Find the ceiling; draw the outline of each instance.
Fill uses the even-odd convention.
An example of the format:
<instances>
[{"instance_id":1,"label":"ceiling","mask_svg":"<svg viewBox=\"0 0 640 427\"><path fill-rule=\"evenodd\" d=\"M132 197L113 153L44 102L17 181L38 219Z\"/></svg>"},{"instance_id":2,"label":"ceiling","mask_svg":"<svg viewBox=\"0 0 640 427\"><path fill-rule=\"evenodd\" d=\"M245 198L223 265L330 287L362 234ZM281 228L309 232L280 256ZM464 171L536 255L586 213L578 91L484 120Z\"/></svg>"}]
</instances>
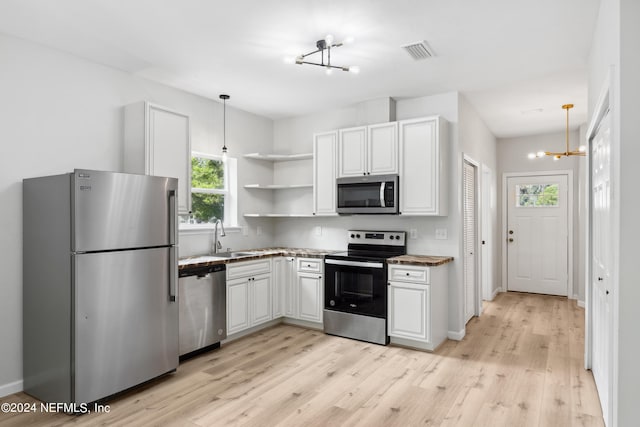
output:
<instances>
[{"instance_id":1,"label":"ceiling","mask_svg":"<svg viewBox=\"0 0 640 427\"><path fill-rule=\"evenodd\" d=\"M573 127L587 120L587 61L600 0L321 0L247 0L243 1L197 0L1 0L0 5L0 32L41 43L127 72L216 100L221 92L231 94L228 105L274 119L324 111L380 97L407 98L459 90L467 98L497 137L509 137L564 130L566 116L560 105L574 102L571 118ZM331 33L338 41L351 35L355 42L332 51L332 64L360 66L360 75L336 71L329 77L319 67L285 64L283 58L313 51L316 41ZM414 61L400 46L425 39L436 55L428 60Z\"/></svg>"}]
</instances>

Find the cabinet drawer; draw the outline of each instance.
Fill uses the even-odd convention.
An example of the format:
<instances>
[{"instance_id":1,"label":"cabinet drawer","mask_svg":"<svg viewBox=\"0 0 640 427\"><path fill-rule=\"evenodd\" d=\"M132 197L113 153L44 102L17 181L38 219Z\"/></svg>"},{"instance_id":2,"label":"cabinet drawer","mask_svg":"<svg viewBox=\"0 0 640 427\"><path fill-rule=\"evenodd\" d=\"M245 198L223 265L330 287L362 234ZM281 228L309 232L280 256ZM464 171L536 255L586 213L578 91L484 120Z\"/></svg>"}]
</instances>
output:
<instances>
[{"instance_id":1,"label":"cabinet drawer","mask_svg":"<svg viewBox=\"0 0 640 427\"><path fill-rule=\"evenodd\" d=\"M323 273L324 260L319 258L298 258L298 263L297 270L300 272Z\"/></svg>"},{"instance_id":2,"label":"cabinet drawer","mask_svg":"<svg viewBox=\"0 0 640 427\"><path fill-rule=\"evenodd\" d=\"M267 273L271 272L271 258L261 260L231 263L227 265L227 279L232 279L241 277L250 276Z\"/></svg>"},{"instance_id":3,"label":"cabinet drawer","mask_svg":"<svg viewBox=\"0 0 640 427\"><path fill-rule=\"evenodd\" d=\"M430 284L430 276L428 267L424 267L405 265L389 265L388 272L388 276L390 281L412 282L413 283Z\"/></svg>"}]
</instances>

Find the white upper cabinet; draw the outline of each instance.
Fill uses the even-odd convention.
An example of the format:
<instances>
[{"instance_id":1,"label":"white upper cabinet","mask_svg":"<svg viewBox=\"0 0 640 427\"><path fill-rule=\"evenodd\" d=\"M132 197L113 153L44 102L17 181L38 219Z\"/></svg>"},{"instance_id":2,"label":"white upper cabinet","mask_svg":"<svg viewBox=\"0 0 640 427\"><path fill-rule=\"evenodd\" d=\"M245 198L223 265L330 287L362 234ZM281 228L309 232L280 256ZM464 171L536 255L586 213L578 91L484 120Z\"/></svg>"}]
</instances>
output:
<instances>
[{"instance_id":1,"label":"white upper cabinet","mask_svg":"<svg viewBox=\"0 0 640 427\"><path fill-rule=\"evenodd\" d=\"M313 211L315 215L336 215L336 178L337 144L338 134L335 130L327 133L315 134L313 144L313 198L314 202Z\"/></svg>"},{"instance_id":2,"label":"white upper cabinet","mask_svg":"<svg viewBox=\"0 0 640 427\"><path fill-rule=\"evenodd\" d=\"M368 126L367 151L367 173L372 175L383 174L398 174L398 126L397 122L392 122Z\"/></svg>"},{"instance_id":3,"label":"white upper cabinet","mask_svg":"<svg viewBox=\"0 0 640 427\"><path fill-rule=\"evenodd\" d=\"M339 130L338 157L339 170L338 177L361 176L367 174L367 126Z\"/></svg>"},{"instance_id":4,"label":"white upper cabinet","mask_svg":"<svg viewBox=\"0 0 640 427\"><path fill-rule=\"evenodd\" d=\"M182 215L191 212L191 174L190 170L191 158L190 125L189 116L148 102L140 102L125 107L124 139L124 172L178 178L179 182L178 191L178 213Z\"/></svg>"},{"instance_id":5,"label":"white upper cabinet","mask_svg":"<svg viewBox=\"0 0 640 427\"><path fill-rule=\"evenodd\" d=\"M396 121L395 122L339 130L338 165L338 177L349 177L367 175L394 174L398 172L398 147L397 138L398 130Z\"/></svg>"},{"instance_id":6,"label":"white upper cabinet","mask_svg":"<svg viewBox=\"0 0 640 427\"><path fill-rule=\"evenodd\" d=\"M400 190L399 194L400 202L400 214L405 215L418 215L445 216L448 212L448 206L447 179L448 171L446 167L448 146L446 123L444 119L437 116L410 120L399 122Z\"/></svg>"}]
</instances>

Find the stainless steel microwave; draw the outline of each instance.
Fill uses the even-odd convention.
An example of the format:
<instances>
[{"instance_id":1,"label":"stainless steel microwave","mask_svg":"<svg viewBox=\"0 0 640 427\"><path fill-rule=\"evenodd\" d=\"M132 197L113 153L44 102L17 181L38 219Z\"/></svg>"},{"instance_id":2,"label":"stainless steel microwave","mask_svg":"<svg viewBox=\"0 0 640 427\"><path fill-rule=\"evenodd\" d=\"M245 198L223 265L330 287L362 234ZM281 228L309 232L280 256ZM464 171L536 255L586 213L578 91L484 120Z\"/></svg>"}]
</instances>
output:
<instances>
[{"instance_id":1,"label":"stainless steel microwave","mask_svg":"<svg viewBox=\"0 0 640 427\"><path fill-rule=\"evenodd\" d=\"M372 175L353 177L337 178L337 212L340 214L398 214L399 210L398 197L398 175Z\"/></svg>"}]
</instances>

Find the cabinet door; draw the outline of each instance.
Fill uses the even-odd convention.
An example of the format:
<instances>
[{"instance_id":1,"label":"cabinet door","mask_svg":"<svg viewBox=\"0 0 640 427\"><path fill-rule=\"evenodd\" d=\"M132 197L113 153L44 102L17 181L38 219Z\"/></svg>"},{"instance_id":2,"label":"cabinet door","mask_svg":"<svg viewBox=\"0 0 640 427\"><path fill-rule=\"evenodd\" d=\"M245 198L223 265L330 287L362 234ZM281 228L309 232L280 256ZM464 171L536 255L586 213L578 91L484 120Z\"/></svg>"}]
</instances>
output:
<instances>
[{"instance_id":1,"label":"cabinet door","mask_svg":"<svg viewBox=\"0 0 640 427\"><path fill-rule=\"evenodd\" d=\"M336 190L337 132L333 132L324 133L314 135L314 139L313 148L314 152L313 163L313 169L314 215L336 215Z\"/></svg>"},{"instance_id":2,"label":"cabinet door","mask_svg":"<svg viewBox=\"0 0 640 427\"><path fill-rule=\"evenodd\" d=\"M190 212L190 199L191 195L190 158L191 154L190 141L190 125L188 116L150 104L148 108L148 128L149 148L148 155L150 159L149 163L150 167L148 174L153 175L178 178L178 210L181 215Z\"/></svg>"},{"instance_id":3,"label":"cabinet door","mask_svg":"<svg viewBox=\"0 0 640 427\"><path fill-rule=\"evenodd\" d=\"M284 316L285 290L287 289L286 278L290 276L288 266L287 258L283 257L273 258L272 289L272 314L274 319Z\"/></svg>"},{"instance_id":4,"label":"cabinet door","mask_svg":"<svg viewBox=\"0 0 640 427\"><path fill-rule=\"evenodd\" d=\"M323 300L323 285L324 283L322 275L306 273L297 273L298 309L298 319L316 322L322 322Z\"/></svg>"},{"instance_id":5,"label":"cabinet door","mask_svg":"<svg viewBox=\"0 0 640 427\"><path fill-rule=\"evenodd\" d=\"M426 342L431 342L429 313L430 301L430 286L408 283L390 282L388 289L388 330L389 336L404 338Z\"/></svg>"},{"instance_id":6,"label":"cabinet door","mask_svg":"<svg viewBox=\"0 0 640 427\"><path fill-rule=\"evenodd\" d=\"M296 264L296 258L286 258L286 265L285 267L286 273L283 277L284 288L284 314L286 317L297 318L298 316L297 291L296 272L295 268Z\"/></svg>"},{"instance_id":7,"label":"cabinet door","mask_svg":"<svg viewBox=\"0 0 640 427\"><path fill-rule=\"evenodd\" d=\"M343 129L339 130L338 155L338 177L361 176L367 174L367 127L359 127L355 128Z\"/></svg>"},{"instance_id":8,"label":"cabinet door","mask_svg":"<svg viewBox=\"0 0 640 427\"><path fill-rule=\"evenodd\" d=\"M379 174L398 174L398 131L397 122L368 126L367 151L368 172L372 175Z\"/></svg>"},{"instance_id":9,"label":"cabinet door","mask_svg":"<svg viewBox=\"0 0 640 427\"><path fill-rule=\"evenodd\" d=\"M230 335L248 328L250 324L249 311L249 281L245 278L240 279L230 280L227 281L227 334Z\"/></svg>"},{"instance_id":10,"label":"cabinet door","mask_svg":"<svg viewBox=\"0 0 640 427\"><path fill-rule=\"evenodd\" d=\"M268 321L272 319L271 274L265 274L250 278L251 320L251 327Z\"/></svg>"},{"instance_id":11,"label":"cabinet door","mask_svg":"<svg viewBox=\"0 0 640 427\"><path fill-rule=\"evenodd\" d=\"M442 166L445 161L445 151L441 146L441 141L444 135L444 126L440 125L441 119L437 117L403 121L399 124L400 130L400 213L407 215L447 215L446 170Z\"/></svg>"}]
</instances>

